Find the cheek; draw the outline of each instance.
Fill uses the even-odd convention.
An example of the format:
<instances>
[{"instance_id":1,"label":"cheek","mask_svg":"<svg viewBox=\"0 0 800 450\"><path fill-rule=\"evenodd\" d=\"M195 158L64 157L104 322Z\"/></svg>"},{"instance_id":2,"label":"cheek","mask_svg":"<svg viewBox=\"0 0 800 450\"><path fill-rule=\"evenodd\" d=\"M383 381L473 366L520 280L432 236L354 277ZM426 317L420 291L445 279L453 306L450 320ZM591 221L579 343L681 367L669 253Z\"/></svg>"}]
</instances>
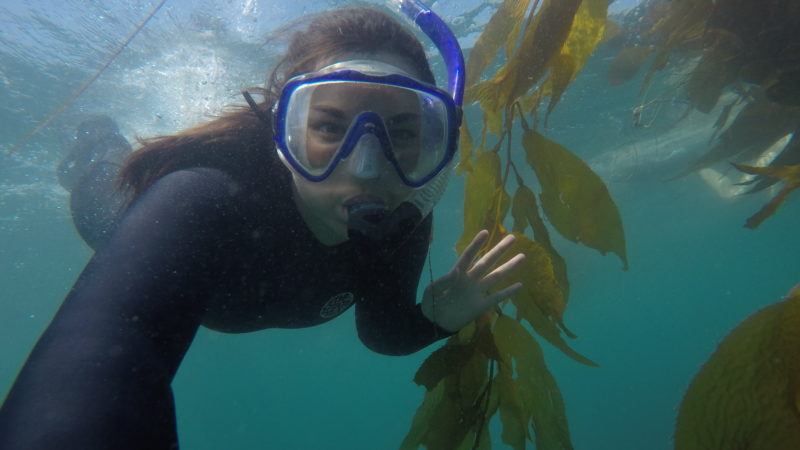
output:
<instances>
[{"instance_id":1,"label":"cheek","mask_svg":"<svg viewBox=\"0 0 800 450\"><path fill-rule=\"evenodd\" d=\"M338 144L332 144L323 142L309 133L306 136L306 156L310 165L314 168L318 169L322 169L328 166L329 163L338 148Z\"/></svg>"},{"instance_id":2,"label":"cheek","mask_svg":"<svg viewBox=\"0 0 800 450\"><path fill-rule=\"evenodd\" d=\"M311 146L309 146L307 155L310 165L314 168L319 169L326 168L327 164L330 159L326 154L316 150Z\"/></svg>"},{"instance_id":3,"label":"cheek","mask_svg":"<svg viewBox=\"0 0 800 450\"><path fill-rule=\"evenodd\" d=\"M341 203L343 195L338 188L337 184L330 181L333 181L329 179L319 183L312 182L305 180L297 180L296 183L298 193L305 204L318 211L328 210L334 208Z\"/></svg>"}]
</instances>

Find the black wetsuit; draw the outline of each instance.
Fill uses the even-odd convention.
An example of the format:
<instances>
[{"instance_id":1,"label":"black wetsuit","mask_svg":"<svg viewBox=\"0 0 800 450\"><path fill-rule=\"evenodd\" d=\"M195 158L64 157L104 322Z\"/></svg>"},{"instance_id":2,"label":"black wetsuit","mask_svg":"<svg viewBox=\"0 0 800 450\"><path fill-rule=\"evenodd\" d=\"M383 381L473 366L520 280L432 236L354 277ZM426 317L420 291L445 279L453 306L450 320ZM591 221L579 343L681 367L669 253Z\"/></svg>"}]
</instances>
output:
<instances>
[{"instance_id":1,"label":"black wetsuit","mask_svg":"<svg viewBox=\"0 0 800 450\"><path fill-rule=\"evenodd\" d=\"M410 354L449 334L425 318L416 302L416 291L429 243L431 219L426 219L388 259L378 247L360 246L351 241L330 248L319 243L304 224L291 198L289 177L273 166L262 174L271 181L263 191L251 189L219 169L201 168L181 170L164 176L142 194L126 212L113 236L92 258L29 357L0 411L0 449L55 449L165 449L178 447L170 383L200 324L226 332L244 332L273 327L292 328L313 326L330 320L354 304L357 332L364 345L377 352L395 355Z\"/></svg>"}]
</instances>

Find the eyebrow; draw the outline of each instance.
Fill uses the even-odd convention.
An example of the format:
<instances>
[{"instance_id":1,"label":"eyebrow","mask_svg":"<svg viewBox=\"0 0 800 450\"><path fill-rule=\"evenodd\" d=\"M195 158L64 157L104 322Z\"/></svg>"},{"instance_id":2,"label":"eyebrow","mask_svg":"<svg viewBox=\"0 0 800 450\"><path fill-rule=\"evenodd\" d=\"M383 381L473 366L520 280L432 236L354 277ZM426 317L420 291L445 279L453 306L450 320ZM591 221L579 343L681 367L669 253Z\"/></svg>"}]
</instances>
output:
<instances>
[{"instance_id":1,"label":"eyebrow","mask_svg":"<svg viewBox=\"0 0 800 450\"><path fill-rule=\"evenodd\" d=\"M344 112L334 107L321 105L322 106L313 106L312 108L314 111L324 113L333 116L338 119L346 119L346 116Z\"/></svg>"}]
</instances>

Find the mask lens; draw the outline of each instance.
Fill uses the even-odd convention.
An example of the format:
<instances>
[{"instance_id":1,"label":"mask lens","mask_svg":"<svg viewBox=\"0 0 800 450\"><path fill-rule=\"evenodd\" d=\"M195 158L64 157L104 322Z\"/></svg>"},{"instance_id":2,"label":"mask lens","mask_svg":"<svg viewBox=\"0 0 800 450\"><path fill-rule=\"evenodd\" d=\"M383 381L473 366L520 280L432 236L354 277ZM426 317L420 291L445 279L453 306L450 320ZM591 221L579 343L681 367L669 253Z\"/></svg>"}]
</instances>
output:
<instances>
[{"instance_id":1,"label":"mask lens","mask_svg":"<svg viewBox=\"0 0 800 450\"><path fill-rule=\"evenodd\" d=\"M418 92L419 127L418 150L415 158L400 164L405 176L415 182L423 179L439 166L446 156L448 143L447 138L447 110L441 99L428 93Z\"/></svg>"},{"instance_id":2,"label":"mask lens","mask_svg":"<svg viewBox=\"0 0 800 450\"><path fill-rule=\"evenodd\" d=\"M333 158L340 147L349 123L345 123L345 118L330 114L319 108L314 108L313 113L310 105L316 91L326 87L313 84L299 86L294 92L287 106L285 126L285 142L288 151L304 168L314 176L318 176L325 172L332 163Z\"/></svg>"}]
</instances>

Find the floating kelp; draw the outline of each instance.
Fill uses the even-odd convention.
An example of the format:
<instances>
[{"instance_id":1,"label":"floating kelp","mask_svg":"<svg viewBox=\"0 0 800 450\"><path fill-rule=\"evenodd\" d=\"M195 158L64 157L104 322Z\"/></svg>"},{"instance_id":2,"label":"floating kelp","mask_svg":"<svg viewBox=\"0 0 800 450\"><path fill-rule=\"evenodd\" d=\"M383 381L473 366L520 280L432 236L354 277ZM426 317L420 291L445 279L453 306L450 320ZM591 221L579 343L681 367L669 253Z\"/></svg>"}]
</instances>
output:
<instances>
[{"instance_id":1,"label":"floating kelp","mask_svg":"<svg viewBox=\"0 0 800 450\"><path fill-rule=\"evenodd\" d=\"M604 36L607 19L607 0L583 0L575 15L570 32L559 54L550 61L548 77L540 89L544 90L541 94L533 93L538 98L549 97L549 103L546 111L545 122L547 124L547 118L561 98L567 87L575 78Z\"/></svg>"},{"instance_id":2,"label":"floating kelp","mask_svg":"<svg viewBox=\"0 0 800 450\"><path fill-rule=\"evenodd\" d=\"M791 138L781 152L768 166L774 168L776 167L796 165L800 164L800 129L796 129L791 136ZM766 176L761 176L753 183L751 188L747 193L752 193L760 191L769 187L780 181L780 178L773 178Z\"/></svg>"},{"instance_id":3,"label":"floating kelp","mask_svg":"<svg viewBox=\"0 0 800 450\"><path fill-rule=\"evenodd\" d=\"M794 131L800 124L800 108L788 108L771 101L763 95L754 92L753 98L749 100L725 130L716 139L711 149L687 169L683 174L692 172L722 161L749 161L755 158L777 140Z\"/></svg>"},{"instance_id":4,"label":"floating kelp","mask_svg":"<svg viewBox=\"0 0 800 450\"><path fill-rule=\"evenodd\" d=\"M536 118L543 100L550 99L544 113L549 114L605 35L607 0L534 0L504 0L477 41L468 59L467 97L480 103L485 124L479 140L473 140L466 123L461 131L459 172L465 174L464 232L455 246L460 254L479 230L486 229L491 233L482 251L488 250L509 233L505 223L512 220L515 242L506 255L525 254L525 258L509 282L522 281L524 285L513 297L449 339L446 345L433 353L420 368L414 380L426 388L426 396L401 447L408 450L424 446L428 450L489 449L488 423L498 411L503 428L502 440L515 449L524 449L529 441L539 450L572 450L564 403L555 380L548 370L539 344L522 321L527 322L533 331L574 360L590 367L596 364L570 347L566 338L576 338L563 322L569 293L567 265L554 246L544 217L566 238L602 252L615 252L627 267L624 235L620 215L603 182L573 153L541 134ZM480 77L503 49L507 59L497 72L481 82ZM542 192L537 195L523 180L535 174ZM515 144L513 131L517 120L525 130L520 142ZM486 144L490 133L499 139L490 149ZM509 315L508 307L516 314L516 320Z\"/></svg>"},{"instance_id":5,"label":"floating kelp","mask_svg":"<svg viewBox=\"0 0 800 450\"><path fill-rule=\"evenodd\" d=\"M800 441L800 284L791 291L785 300L761 310L744 321L725 338L711 357L703 366L692 382L680 406L675 433L675 450L785 450L797 448Z\"/></svg>"},{"instance_id":6,"label":"floating kelp","mask_svg":"<svg viewBox=\"0 0 800 450\"><path fill-rule=\"evenodd\" d=\"M696 110L709 113L726 93L735 93L738 98L724 106L711 134L710 150L675 177L685 175L721 162L730 162L751 165L775 142L800 127L800 32L800 2L793 0L654 0L641 4L632 20L622 20L622 25L638 30L638 39L629 39L634 33L623 31L629 42L616 56L609 74L609 82L616 85L633 77L645 55L644 46L652 46L654 55L642 87L642 92L649 92L654 74L668 67L687 74L679 86L683 87L682 94ZM655 22L649 32L642 31L636 17L653 16L648 10L661 13L661 19ZM771 167L796 164L791 150L781 156L781 162L774 162ZM773 178L761 177L757 182L760 188L771 184ZM730 113L739 103L744 105L734 117ZM780 203L773 200L766 210ZM749 221L748 226L759 223Z\"/></svg>"},{"instance_id":7,"label":"floating kelp","mask_svg":"<svg viewBox=\"0 0 800 450\"><path fill-rule=\"evenodd\" d=\"M467 98L479 101L482 109L486 115L492 132L500 134L499 117L504 107L508 108L538 82L545 73L551 60L558 55L568 36L576 13L581 3L581 0L543 0L542 6L536 10L524 31L520 44L513 56L498 71L491 79L479 83L467 89ZM491 30L499 33L512 31L510 28L505 30ZM467 80L471 84L477 80ZM510 37L505 36L504 41Z\"/></svg>"},{"instance_id":8,"label":"floating kelp","mask_svg":"<svg viewBox=\"0 0 800 450\"><path fill-rule=\"evenodd\" d=\"M667 10L663 20L656 24L651 35L658 50L657 62L653 64L651 71L663 69L672 50L692 48L695 43L699 43L700 62L689 76L701 85L712 85L715 90L736 82L743 82L761 86L771 100L788 106L800 104L800 33L796 32L800 24L800 4L793 0L673 0ZM698 106L707 106L700 102Z\"/></svg>"},{"instance_id":9,"label":"floating kelp","mask_svg":"<svg viewBox=\"0 0 800 450\"><path fill-rule=\"evenodd\" d=\"M479 37L471 51L467 63L467 72L466 79L472 82L479 80L484 70L496 57L500 49L506 50L506 56L510 57L513 51L513 47L516 43L511 37L516 37L517 32L508 33L509 29L519 28L529 5L529 0L511 0L503 3L487 24L483 32Z\"/></svg>"},{"instance_id":10,"label":"floating kelp","mask_svg":"<svg viewBox=\"0 0 800 450\"><path fill-rule=\"evenodd\" d=\"M784 166L784 165L768 167L757 167L742 165L735 165L738 169L746 173L755 174L785 182L784 186L778 194L758 212L748 219L745 226L752 229L756 228L767 218L773 215L792 191L800 187L800 164Z\"/></svg>"},{"instance_id":11,"label":"floating kelp","mask_svg":"<svg viewBox=\"0 0 800 450\"><path fill-rule=\"evenodd\" d=\"M736 67L743 44L737 35L722 29L716 29L707 31L706 42L703 57L691 73L686 85L686 92L690 101L695 108L702 112L707 113L713 110L723 93L724 88L736 80Z\"/></svg>"}]
</instances>

